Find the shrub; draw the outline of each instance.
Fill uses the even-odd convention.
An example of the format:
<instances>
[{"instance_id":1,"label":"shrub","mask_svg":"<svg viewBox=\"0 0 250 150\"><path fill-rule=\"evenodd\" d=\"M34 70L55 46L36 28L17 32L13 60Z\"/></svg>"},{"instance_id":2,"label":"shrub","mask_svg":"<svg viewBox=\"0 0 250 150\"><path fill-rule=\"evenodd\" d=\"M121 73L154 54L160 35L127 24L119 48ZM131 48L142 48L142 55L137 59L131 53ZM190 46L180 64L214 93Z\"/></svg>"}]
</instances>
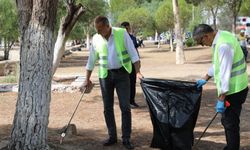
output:
<instances>
[{"instance_id":1,"label":"shrub","mask_svg":"<svg viewBox=\"0 0 250 150\"><path fill-rule=\"evenodd\" d=\"M188 38L186 41L186 43L185 43L187 47L195 46L193 45L195 44L193 39L192 38Z\"/></svg>"},{"instance_id":2,"label":"shrub","mask_svg":"<svg viewBox=\"0 0 250 150\"><path fill-rule=\"evenodd\" d=\"M17 77L13 75L6 75L8 76L4 76L3 78L0 78L0 83L17 83L18 81Z\"/></svg>"}]
</instances>

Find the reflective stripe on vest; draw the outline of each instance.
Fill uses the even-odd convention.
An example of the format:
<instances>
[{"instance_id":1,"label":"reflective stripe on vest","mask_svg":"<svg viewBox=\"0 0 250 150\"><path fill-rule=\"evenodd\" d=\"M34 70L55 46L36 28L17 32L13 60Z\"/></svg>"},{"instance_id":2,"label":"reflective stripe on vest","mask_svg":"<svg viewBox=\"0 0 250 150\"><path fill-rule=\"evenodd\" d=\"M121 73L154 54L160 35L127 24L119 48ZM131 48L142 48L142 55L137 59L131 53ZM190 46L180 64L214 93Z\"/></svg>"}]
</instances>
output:
<instances>
[{"instance_id":1,"label":"reflective stripe on vest","mask_svg":"<svg viewBox=\"0 0 250 150\"><path fill-rule=\"evenodd\" d=\"M125 47L124 38L124 32L126 32L126 30L121 28L112 28L113 30L115 47L118 57L119 61L128 73L131 73L132 69L131 60ZM95 34L93 38L93 42L95 45L96 51L98 56L96 57L99 58L99 71L98 69L99 74L99 78L106 78L108 74L108 59L107 55L108 51L107 46L107 42L101 35L97 34Z\"/></svg>"},{"instance_id":2,"label":"reflective stripe on vest","mask_svg":"<svg viewBox=\"0 0 250 150\"><path fill-rule=\"evenodd\" d=\"M246 69L246 64L245 67L241 69L236 71L232 71L231 74L231 78L238 75L245 73L247 68ZM237 67L245 63L245 58L244 57L239 61L237 62L232 65L232 70Z\"/></svg>"},{"instance_id":3,"label":"reflective stripe on vest","mask_svg":"<svg viewBox=\"0 0 250 150\"><path fill-rule=\"evenodd\" d=\"M218 96L220 95L221 91L220 71L220 65L219 58L218 53L219 55L219 50L218 50L221 44L227 44L231 46L233 51L234 51L234 55L232 67L231 74L229 82L229 90L226 94L228 95L239 92L247 87L248 83L248 77L246 71L247 67L245 62L244 55L240 47L240 45L236 38L230 33L225 31L221 31L215 48L213 51L213 56L214 72L215 84L216 82Z\"/></svg>"}]
</instances>

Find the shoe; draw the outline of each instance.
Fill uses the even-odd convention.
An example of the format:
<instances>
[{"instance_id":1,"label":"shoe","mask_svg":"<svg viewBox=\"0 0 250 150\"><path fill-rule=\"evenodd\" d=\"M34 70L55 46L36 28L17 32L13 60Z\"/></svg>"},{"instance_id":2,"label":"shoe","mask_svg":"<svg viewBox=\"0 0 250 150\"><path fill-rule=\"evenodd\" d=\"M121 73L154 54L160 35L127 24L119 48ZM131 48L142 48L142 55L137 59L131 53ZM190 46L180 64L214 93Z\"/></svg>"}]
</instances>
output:
<instances>
[{"instance_id":1,"label":"shoe","mask_svg":"<svg viewBox=\"0 0 250 150\"><path fill-rule=\"evenodd\" d=\"M133 102L134 103L130 103L131 108L138 108L139 106L137 103Z\"/></svg>"},{"instance_id":2,"label":"shoe","mask_svg":"<svg viewBox=\"0 0 250 150\"><path fill-rule=\"evenodd\" d=\"M130 140L126 139L128 140L123 140L123 142L122 142L124 147L127 149L134 149L134 147L131 143Z\"/></svg>"},{"instance_id":3,"label":"shoe","mask_svg":"<svg viewBox=\"0 0 250 150\"><path fill-rule=\"evenodd\" d=\"M112 138L108 138L110 139L105 140L103 144L103 146L109 146L113 145L117 143L117 139Z\"/></svg>"}]
</instances>

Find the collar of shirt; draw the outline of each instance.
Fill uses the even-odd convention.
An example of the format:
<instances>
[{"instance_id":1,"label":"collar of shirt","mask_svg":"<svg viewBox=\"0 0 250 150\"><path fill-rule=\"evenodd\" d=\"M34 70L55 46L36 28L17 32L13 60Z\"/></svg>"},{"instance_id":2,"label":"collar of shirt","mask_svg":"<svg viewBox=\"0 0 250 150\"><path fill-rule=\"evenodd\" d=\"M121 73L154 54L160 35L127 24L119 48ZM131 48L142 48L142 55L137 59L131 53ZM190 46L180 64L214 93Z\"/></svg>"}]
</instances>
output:
<instances>
[{"instance_id":1,"label":"collar of shirt","mask_svg":"<svg viewBox=\"0 0 250 150\"><path fill-rule=\"evenodd\" d=\"M212 48L215 49L215 46L217 42L220 35L220 30L218 31L217 32L212 44Z\"/></svg>"},{"instance_id":2,"label":"collar of shirt","mask_svg":"<svg viewBox=\"0 0 250 150\"><path fill-rule=\"evenodd\" d=\"M101 36L105 41L109 41L112 37L113 38L114 33L113 29L114 30L112 26L111 29L111 33L108 40L102 36Z\"/></svg>"}]
</instances>

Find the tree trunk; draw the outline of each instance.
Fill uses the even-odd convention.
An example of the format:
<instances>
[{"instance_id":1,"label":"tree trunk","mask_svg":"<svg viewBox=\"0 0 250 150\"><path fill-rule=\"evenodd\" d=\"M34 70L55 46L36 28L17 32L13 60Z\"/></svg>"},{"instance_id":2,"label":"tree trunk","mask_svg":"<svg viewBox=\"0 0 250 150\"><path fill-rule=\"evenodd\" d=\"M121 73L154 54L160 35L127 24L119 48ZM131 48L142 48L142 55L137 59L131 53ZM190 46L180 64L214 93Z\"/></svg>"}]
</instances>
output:
<instances>
[{"instance_id":1,"label":"tree trunk","mask_svg":"<svg viewBox=\"0 0 250 150\"><path fill-rule=\"evenodd\" d=\"M214 8L210 8L211 14L212 12L213 22L213 29L216 30L217 30L217 15L218 7Z\"/></svg>"},{"instance_id":2,"label":"tree trunk","mask_svg":"<svg viewBox=\"0 0 250 150\"><path fill-rule=\"evenodd\" d=\"M78 19L85 11L85 7L81 4L75 5L74 1L68 0L67 1L67 16L61 19L60 25L57 38L55 45L54 52L53 65L52 74L53 76L56 71L56 70L59 65L61 59L64 53L65 49L65 44L67 40L70 33Z\"/></svg>"},{"instance_id":3,"label":"tree trunk","mask_svg":"<svg viewBox=\"0 0 250 150\"><path fill-rule=\"evenodd\" d=\"M60 26L57 37L55 44L54 51L53 66L52 70L52 74L53 76L56 70L59 65L61 59L64 53L65 49L65 44L67 40L65 33L63 33L62 28L62 20Z\"/></svg>"},{"instance_id":4,"label":"tree trunk","mask_svg":"<svg viewBox=\"0 0 250 150\"><path fill-rule=\"evenodd\" d=\"M9 41L5 39L4 42L5 40L4 49L4 60L9 60L9 54L10 50L12 47L14 43L14 41Z\"/></svg>"},{"instance_id":5,"label":"tree trunk","mask_svg":"<svg viewBox=\"0 0 250 150\"><path fill-rule=\"evenodd\" d=\"M6 47L4 50L4 60L9 60L9 49Z\"/></svg>"},{"instance_id":6,"label":"tree trunk","mask_svg":"<svg viewBox=\"0 0 250 150\"><path fill-rule=\"evenodd\" d=\"M236 20L241 7L242 1L243 0L230 0L232 1L228 1L225 3L229 6L228 7L232 13L232 15L231 15L233 19L232 30L232 31L235 35L236 31Z\"/></svg>"},{"instance_id":7,"label":"tree trunk","mask_svg":"<svg viewBox=\"0 0 250 150\"><path fill-rule=\"evenodd\" d=\"M158 33L156 29L155 31L155 42L159 41L158 40Z\"/></svg>"},{"instance_id":8,"label":"tree trunk","mask_svg":"<svg viewBox=\"0 0 250 150\"><path fill-rule=\"evenodd\" d=\"M4 60L8 60L9 58L9 49L8 42L6 38L4 38Z\"/></svg>"},{"instance_id":9,"label":"tree trunk","mask_svg":"<svg viewBox=\"0 0 250 150\"><path fill-rule=\"evenodd\" d=\"M90 35L89 30L87 30L86 37L86 47L88 51L90 48Z\"/></svg>"},{"instance_id":10,"label":"tree trunk","mask_svg":"<svg viewBox=\"0 0 250 150\"><path fill-rule=\"evenodd\" d=\"M170 51L173 52L174 52L173 38L172 34L173 35L172 29L170 32Z\"/></svg>"},{"instance_id":11,"label":"tree trunk","mask_svg":"<svg viewBox=\"0 0 250 150\"><path fill-rule=\"evenodd\" d=\"M19 88L15 114L13 122L13 125L10 142L8 146L9 150L44 150L49 149L47 142L48 140L47 136L49 112L51 97L51 83L52 73L51 73L53 54L53 32L56 20L55 21L58 0L18 0L17 3L19 18L19 27L21 32L20 58L20 69Z\"/></svg>"},{"instance_id":12,"label":"tree trunk","mask_svg":"<svg viewBox=\"0 0 250 150\"><path fill-rule=\"evenodd\" d=\"M185 58L183 50L183 43L181 31L180 21L179 10L178 4L178 0L172 0L173 4L173 8L174 18L175 26L176 48L176 64L184 64Z\"/></svg>"},{"instance_id":13,"label":"tree trunk","mask_svg":"<svg viewBox=\"0 0 250 150\"><path fill-rule=\"evenodd\" d=\"M232 33L236 34L236 20L237 16L234 16L233 19L232 29Z\"/></svg>"}]
</instances>

